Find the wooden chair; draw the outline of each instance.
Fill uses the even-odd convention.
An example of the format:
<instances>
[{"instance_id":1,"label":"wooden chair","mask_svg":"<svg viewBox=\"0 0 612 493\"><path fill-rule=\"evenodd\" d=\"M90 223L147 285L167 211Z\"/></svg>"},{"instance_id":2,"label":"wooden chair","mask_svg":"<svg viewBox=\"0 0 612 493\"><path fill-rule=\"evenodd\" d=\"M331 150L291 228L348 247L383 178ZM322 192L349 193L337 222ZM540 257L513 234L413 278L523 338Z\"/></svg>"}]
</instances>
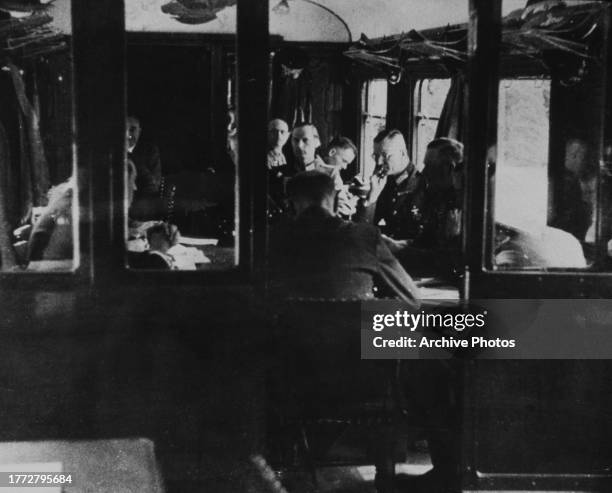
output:
<instances>
[{"instance_id":1,"label":"wooden chair","mask_svg":"<svg viewBox=\"0 0 612 493\"><path fill-rule=\"evenodd\" d=\"M285 304L276 321L276 339L279 355L277 367L273 370L270 401L276 420L277 432L285 444L281 459L285 465L302 462L311 473L313 481L317 485L316 467L318 458L312 449L310 439L312 432L332 427L353 428L364 434L370 444L376 468L376 486L379 493L393 492L395 458L396 432L403 419L394 391L398 370L396 361L362 360L360 352L360 302L297 300ZM289 447L292 457L286 457Z\"/></svg>"}]
</instances>

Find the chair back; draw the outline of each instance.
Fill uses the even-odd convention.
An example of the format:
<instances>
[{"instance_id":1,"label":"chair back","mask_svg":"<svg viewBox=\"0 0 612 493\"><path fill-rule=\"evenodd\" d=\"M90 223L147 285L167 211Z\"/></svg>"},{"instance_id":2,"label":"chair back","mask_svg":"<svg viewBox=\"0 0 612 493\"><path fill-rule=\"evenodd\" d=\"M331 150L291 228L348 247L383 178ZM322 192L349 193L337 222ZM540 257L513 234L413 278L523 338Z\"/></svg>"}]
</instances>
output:
<instances>
[{"instance_id":1,"label":"chair back","mask_svg":"<svg viewBox=\"0 0 612 493\"><path fill-rule=\"evenodd\" d=\"M291 414L292 407L303 417L346 417L365 416L384 412L393 406L391 388L395 367L395 361L362 360L360 337L360 301L319 301L297 300L286 303L279 319L279 331L285 401L285 409Z\"/></svg>"}]
</instances>

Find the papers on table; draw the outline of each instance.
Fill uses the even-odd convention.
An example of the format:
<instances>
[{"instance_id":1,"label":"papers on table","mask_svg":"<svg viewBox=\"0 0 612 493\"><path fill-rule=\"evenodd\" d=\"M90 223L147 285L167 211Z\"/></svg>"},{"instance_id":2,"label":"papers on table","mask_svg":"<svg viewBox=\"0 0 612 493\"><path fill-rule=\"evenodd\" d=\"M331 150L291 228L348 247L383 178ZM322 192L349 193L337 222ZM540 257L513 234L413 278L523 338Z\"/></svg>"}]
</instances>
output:
<instances>
[{"instance_id":1,"label":"papers on table","mask_svg":"<svg viewBox=\"0 0 612 493\"><path fill-rule=\"evenodd\" d=\"M216 246L218 243L218 239L214 238L200 238L183 236L181 235L180 239L180 243L186 245L197 245L202 246L207 245Z\"/></svg>"},{"instance_id":2,"label":"papers on table","mask_svg":"<svg viewBox=\"0 0 612 493\"><path fill-rule=\"evenodd\" d=\"M196 270L196 264L210 263L212 261L202 253L203 252L196 248L186 246L182 244L177 244L170 248L167 253L171 255L174 259L176 267L180 270Z\"/></svg>"}]
</instances>

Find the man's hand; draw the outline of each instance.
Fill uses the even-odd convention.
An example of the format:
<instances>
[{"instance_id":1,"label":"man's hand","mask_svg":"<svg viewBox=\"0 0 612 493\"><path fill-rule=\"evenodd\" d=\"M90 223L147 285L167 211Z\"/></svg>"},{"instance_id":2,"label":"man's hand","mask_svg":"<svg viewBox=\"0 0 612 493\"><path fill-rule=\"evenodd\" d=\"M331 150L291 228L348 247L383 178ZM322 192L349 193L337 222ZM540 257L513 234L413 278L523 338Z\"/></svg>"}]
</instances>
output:
<instances>
[{"instance_id":1,"label":"man's hand","mask_svg":"<svg viewBox=\"0 0 612 493\"><path fill-rule=\"evenodd\" d=\"M377 201L380 194L385 186L387 182L387 176L380 176L374 172L370 179L370 191L366 200L370 203L374 203Z\"/></svg>"},{"instance_id":2,"label":"man's hand","mask_svg":"<svg viewBox=\"0 0 612 493\"><path fill-rule=\"evenodd\" d=\"M337 212L341 215L345 217L349 217L355 214L358 200L358 197L349 192L347 189L342 189L338 192L337 199Z\"/></svg>"}]
</instances>

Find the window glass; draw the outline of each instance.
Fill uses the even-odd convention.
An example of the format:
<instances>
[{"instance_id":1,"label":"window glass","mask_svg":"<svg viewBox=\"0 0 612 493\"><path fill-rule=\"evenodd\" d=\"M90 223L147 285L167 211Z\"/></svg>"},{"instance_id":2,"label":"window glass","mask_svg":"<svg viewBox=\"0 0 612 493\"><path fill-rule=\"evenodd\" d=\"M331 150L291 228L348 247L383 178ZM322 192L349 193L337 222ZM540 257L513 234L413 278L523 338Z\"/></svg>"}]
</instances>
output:
<instances>
[{"instance_id":1,"label":"window glass","mask_svg":"<svg viewBox=\"0 0 612 493\"><path fill-rule=\"evenodd\" d=\"M414 97L415 99L415 116L414 147L413 158L415 163L418 167L422 166L427 146L435 137L436 131L440 117L450 86L450 79L422 79L416 84Z\"/></svg>"},{"instance_id":2,"label":"window glass","mask_svg":"<svg viewBox=\"0 0 612 493\"><path fill-rule=\"evenodd\" d=\"M605 144L602 138L604 97L606 91L604 50L606 9L604 3L576 1L555 7L544 3L533 4L508 14L503 21L502 52L500 71L497 150L491 149L489 167L490 188L489 215L491 263L495 270L608 269L607 242L610 238L604 192L607 178L601 173L599 164ZM546 75L530 76L529 72L539 72Z\"/></svg>"},{"instance_id":3,"label":"window glass","mask_svg":"<svg viewBox=\"0 0 612 493\"><path fill-rule=\"evenodd\" d=\"M235 39L236 5L223 4L204 12L200 6L189 6L173 0L155 8L129 0L126 4L126 23L128 30L146 32L128 33L127 59L126 186L125 194L127 263L130 268L160 270L227 270L237 266L237 191L238 137L235 102ZM209 42L195 45L190 33L197 32L210 34Z\"/></svg>"},{"instance_id":4,"label":"window glass","mask_svg":"<svg viewBox=\"0 0 612 493\"><path fill-rule=\"evenodd\" d=\"M79 265L78 231L78 190L73 135L73 109L70 12L70 0L61 0L41 7L33 4L14 5L0 11L0 198L0 264L3 272L52 272L73 270Z\"/></svg>"},{"instance_id":5,"label":"window glass","mask_svg":"<svg viewBox=\"0 0 612 493\"><path fill-rule=\"evenodd\" d=\"M369 178L373 172L375 165L372 157L373 153L373 143L374 139L378 133L385 129L386 124L387 106L387 94L388 84L386 79L374 79L364 83L362 91L362 122L361 147L362 177Z\"/></svg>"},{"instance_id":6,"label":"window glass","mask_svg":"<svg viewBox=\"0 0 612 493\"><path fill-rule=\"evenodd\" d=\"M528 230L546 227L547 217L549 121L550 79L503 79L499 86L498 153L494 201L496 220L501 223ZM521 206L517 207L517 197L521 198Z\"/></svg>"}]
</instances>

